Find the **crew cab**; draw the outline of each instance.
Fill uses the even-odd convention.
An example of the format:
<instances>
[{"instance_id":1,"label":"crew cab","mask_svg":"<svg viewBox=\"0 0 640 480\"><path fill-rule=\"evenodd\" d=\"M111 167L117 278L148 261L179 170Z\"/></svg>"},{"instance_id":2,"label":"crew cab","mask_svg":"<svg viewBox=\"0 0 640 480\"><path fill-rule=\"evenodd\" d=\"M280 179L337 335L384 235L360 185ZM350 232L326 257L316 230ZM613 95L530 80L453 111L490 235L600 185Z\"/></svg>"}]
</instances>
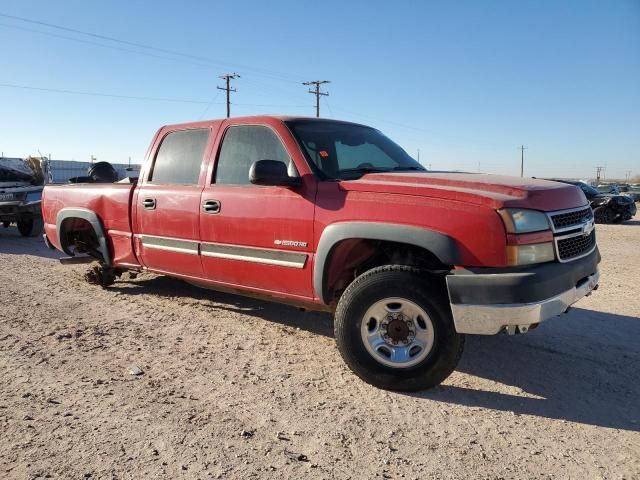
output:
<instances>
[{"instance_id":1,"label":"crew cab","mask_svg":"<svg viewBox=\"0 0 640 480\"><path fill-rule=\"evenodd\" d=\"M574 186L541 180L479 174L429 172L377 129L353 123L323 119L274 116L256 116L164 126L155 135L136 183L55 185L45 187L42 203L46 243L69 254L63 263L97 262L88 278L106 287L123 271L148 271L172 276L213 289L266 298L306 308L335 312L335 340L345 362L362 379L381 388L410 391L439 385L455 368L463 349L465 334L525 333L547 319L560 314L599 285L599 257L592 211L582 191Z\"/></svg>"}]
</instances>

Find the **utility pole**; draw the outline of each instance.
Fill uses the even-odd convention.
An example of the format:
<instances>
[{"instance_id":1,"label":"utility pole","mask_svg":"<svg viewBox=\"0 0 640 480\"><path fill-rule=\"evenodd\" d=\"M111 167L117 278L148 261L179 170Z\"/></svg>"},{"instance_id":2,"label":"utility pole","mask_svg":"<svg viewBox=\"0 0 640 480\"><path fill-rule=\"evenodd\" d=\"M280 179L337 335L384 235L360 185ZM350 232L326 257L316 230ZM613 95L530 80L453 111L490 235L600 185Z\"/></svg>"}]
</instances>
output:
<instances>
[{"instance_id":1,"label":"utility pole","mask_svg":"<svg viewBox=\"0 0 640 480\"><path fill-rule=\"evenodd\" d=\"M303 82L302 84L307 86L311 86L311 85L315 86L315 89L309 89L309 93L316 95L316 117L320 117L320 96L327 96L330 94L327 92L320 92L320 85L325 84L332 83L327 80L316 80L314 81Z\"/></svg>"},{"instance_id":2,"label":"utility pole","mask_svg":"<svg viewBox=\"0 0 640 480\"><path fill-rule=\"evenodd\" d=\"M524 175L524 150L528 148L523 145L522 144L520 148L521 150L521 177L525 176Z\"/></svg>"},{"instance_id":3,"label":"utility pole","mask_svg":"<svg viewBox=\"0 0 640 480\"><path fill-rule=\"evenodd\" d=\"M604 170L605 167L601 166L597 166L595 167L596 173L596 184L599 184L601 179L601 175Z\"/></svg>"},{"instance_id":4,"label":"utility pole","mask_svg":"<svg viewBox=\"0 0 640 480\"><path fill-rule=\"evenodd\" d=\"M226 91L226 96L227 118L231 117L230 116L230 92L235 92L238 90L230 87L230 81L241 77L236 73L231 73L229 74L225 74L219 77L227 82L225 87L217 86L217 89Z\"/></svg>"}]
</instances>

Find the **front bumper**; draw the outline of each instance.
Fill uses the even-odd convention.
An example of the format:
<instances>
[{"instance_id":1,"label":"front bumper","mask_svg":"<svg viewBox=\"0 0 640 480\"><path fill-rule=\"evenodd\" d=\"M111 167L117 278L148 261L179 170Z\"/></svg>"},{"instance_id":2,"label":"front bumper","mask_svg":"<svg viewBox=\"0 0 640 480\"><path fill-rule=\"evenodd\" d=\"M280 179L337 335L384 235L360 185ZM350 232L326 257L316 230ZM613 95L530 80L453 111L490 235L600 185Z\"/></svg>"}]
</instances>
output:
<instances>
[{"instance_id":1,"label":"front bumper","mask_svg":"<svg viewBox=\"0 0 640 480\"><path fill-rule=\"evenodd\" d=\"M447 276L447 283L455 327L458 333L492 335L504 330L512 334L517 332L524 333L532 326L564 312L573 304L597 288L600 276L597 266L601 258L597 249L586 257L567 263L549 263L526 269L476 269L472 271L466 270Z\"/></svg>"}]
</instances>

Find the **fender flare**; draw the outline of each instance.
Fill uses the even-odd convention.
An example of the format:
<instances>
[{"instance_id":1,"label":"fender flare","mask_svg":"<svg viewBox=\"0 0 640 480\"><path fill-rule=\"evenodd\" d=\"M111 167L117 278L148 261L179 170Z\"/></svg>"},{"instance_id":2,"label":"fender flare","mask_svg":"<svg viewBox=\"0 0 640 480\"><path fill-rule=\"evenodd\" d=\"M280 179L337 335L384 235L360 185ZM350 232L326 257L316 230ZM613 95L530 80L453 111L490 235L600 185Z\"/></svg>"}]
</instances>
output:
<instances>
[{"instance_id":1,"label":"fender flare","mask_svg":"<svg viewBox=\"0 0 640 480\"><path fill-rule=\"evenodd\" d=\"M313 276L313 284L315 295L324 302L328 303L330 299L325 298L324 283L326 275L327 261L334 247L343 240L359 238L363 239L392 241L421 247L431 252L443 263L449 265L460 264L460 252L456 241L448 235L432 230L415 226L370 222L341 222L327 226L322 233L316 251Z\"/></svg>"},{"instance_id":2,"label":"fender flare","mask_svg":"<svg viewBox=\"0 0 640 480\"><path fill-rule=\"evenodd\" d=\"M62 241L61 228L64 221L71 218L79 218L88 221L91 225L95 233L98 240L98 250L101 254L104 262L107 266L112 266L111 257L103 227L96 213L88 209L80 208L64 208L57 213L56 226L59 244L65 253L72 256L75 255L68 248L68 246Z\"/></svg>"}]
</instances>

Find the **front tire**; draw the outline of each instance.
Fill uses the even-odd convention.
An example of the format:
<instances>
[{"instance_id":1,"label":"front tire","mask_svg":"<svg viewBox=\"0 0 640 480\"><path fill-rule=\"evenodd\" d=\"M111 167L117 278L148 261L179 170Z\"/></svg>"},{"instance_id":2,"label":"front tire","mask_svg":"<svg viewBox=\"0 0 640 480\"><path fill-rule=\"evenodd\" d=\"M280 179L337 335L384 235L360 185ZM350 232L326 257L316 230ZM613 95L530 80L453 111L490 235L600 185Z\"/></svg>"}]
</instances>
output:
<instances>
[{"instance_id":1,"label":"front tire","mask_svg":"<svg viewBox=\"0 0 640 480\"><path fill-rule=\"evenodd\" d=\"M464 337L456 332L454 326L444 287L437 279L426 279L424 275L408 266L390 265L372 269L355 279L345 291L339 300L335 315L335 335L338 348L344 360L354 373L367 383L386 390L411 391L427 389L438 385L454 371L463 351Z\"/></svg>"}]
</instances>

